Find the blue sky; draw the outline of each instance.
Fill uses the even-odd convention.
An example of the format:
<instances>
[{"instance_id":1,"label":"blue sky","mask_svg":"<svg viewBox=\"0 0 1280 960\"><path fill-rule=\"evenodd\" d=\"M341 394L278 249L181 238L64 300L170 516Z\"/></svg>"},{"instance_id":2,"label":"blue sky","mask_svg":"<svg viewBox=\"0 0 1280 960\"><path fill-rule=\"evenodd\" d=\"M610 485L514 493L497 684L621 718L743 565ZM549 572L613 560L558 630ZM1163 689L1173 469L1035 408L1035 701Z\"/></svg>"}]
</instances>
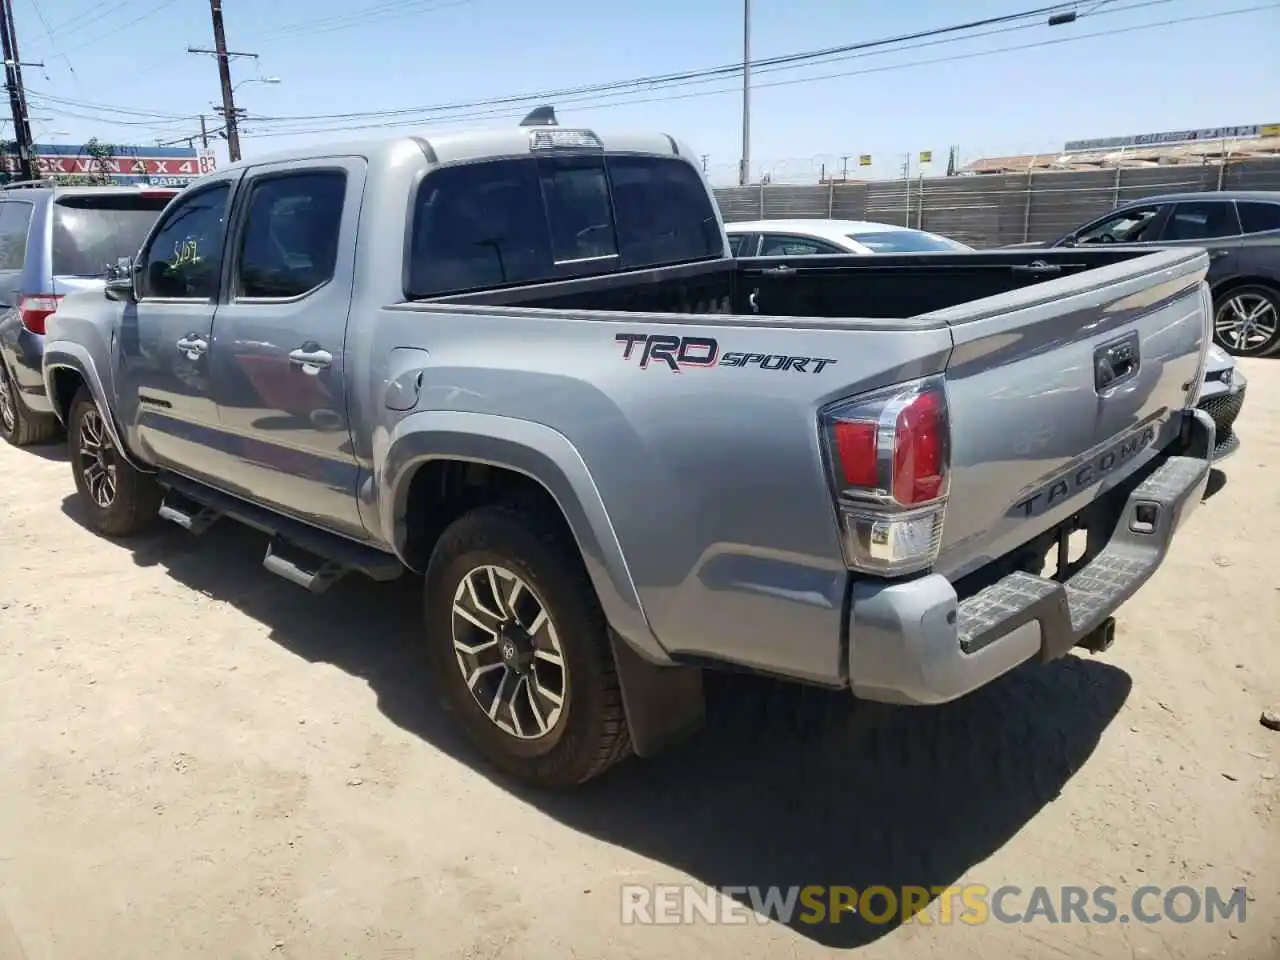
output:
<instances>
[{"instance_id":1,"label":"blue sky","mask_svg":"<svg viewBox=\"0 0 1280 960\"><path fill-rule=\"evenodd\" d=\"M1037 25L965 40L758 75L752 110L753 171L771 170L776 180L811 179L822 163L838 164L840 155L870 153L877 159L871 174L892 175L908 152L932 149L942 165L949 144L959 144L964 158L1057 149L1065 139L1280 120L1280 2L1269 0L1082 0L1077 9L1094 13L1066 26ZM245 83L236 100L252 116L328 115L453 103L728 64L741 59L742 0L654 0L635 4L570 0L223 0L229 48L258 53L260 61L233 60L233 80L278 75L281 84ZM89 137L144 145L193 134L220 94L214 60L186 53L187 45L213 45L208 0L13 0L23 59L46 64L24 70L37 142L82 142ZM912 0L753 0L753 59L879 38L1047 5L1053 0ZM561 123L608 128L656 128L680 137L708 157L714 180L732 180L740 147L741 79L728 79L559 107ZM377 122L335 119L300 122L246 122L242 146L246 156L365 132L323 132L319 128ZM416 127L425 130L507 122L473 109L472 116ZM1256 12L1129 32L1128 27L1257 7ZM986 51L1078 36L1079 40L987 55Z\"/></svg>"}]
</instances>

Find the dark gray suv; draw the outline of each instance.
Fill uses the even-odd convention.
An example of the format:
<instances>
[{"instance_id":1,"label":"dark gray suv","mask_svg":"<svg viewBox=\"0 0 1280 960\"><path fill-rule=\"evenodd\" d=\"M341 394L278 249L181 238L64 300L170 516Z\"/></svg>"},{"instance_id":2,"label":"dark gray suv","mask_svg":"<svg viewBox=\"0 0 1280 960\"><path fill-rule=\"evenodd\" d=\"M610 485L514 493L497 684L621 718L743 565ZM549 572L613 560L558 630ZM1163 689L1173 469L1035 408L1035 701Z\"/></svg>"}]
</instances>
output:
<instances>
[{"instance_id":1,"label":"dark gray suv","mask_svg":"<svg viewBox=\"0 0 1280 960\"><path fill-rule=\"evenodd\" d=\"M1228 191L1154 196L1129 203L1043 246L1056 247L1103 243L1206 247L1212 259L1208 278L1214 297L1214 340L1233 355L1263 356L1280 352L1280 192Z\"/></svg>"},{"instance_id":2,"label":"dark gray suv","mask_svg":"<svg viewBox=\"0 0 1280 960\"><path fill-rule=\"evenodd\" d=\"M154 221L177 191L173 189L98 186L62 187L44 180L9 184L0 190L0 437L17 446L49 441L57 435L59 426L46 395L42 374L45 322L67 294L103 286L105 270L121 258L134 256Z\"/></svg>"}]
</instances>

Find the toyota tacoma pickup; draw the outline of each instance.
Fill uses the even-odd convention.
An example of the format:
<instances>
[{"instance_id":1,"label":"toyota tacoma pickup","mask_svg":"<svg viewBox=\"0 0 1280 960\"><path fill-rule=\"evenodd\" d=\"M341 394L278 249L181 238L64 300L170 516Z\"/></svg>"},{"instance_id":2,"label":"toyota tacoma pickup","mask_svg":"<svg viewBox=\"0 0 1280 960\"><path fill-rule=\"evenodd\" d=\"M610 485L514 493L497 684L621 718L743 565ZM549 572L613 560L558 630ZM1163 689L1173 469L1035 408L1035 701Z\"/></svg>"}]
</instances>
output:
<instances>
[{"instance_id":1,"label":"toyota tacoma pickup","mask_svg":"<svg viewBox=\"0 0 1280 960\"><path fill-rule=\"evenodd\" d=\"M69 296L49 321L43 367L47 392L69 435L71 467L89 524L107 537L138 533L159 516L197 534L226 517L266 532L265 569L314 592L352 571L383 581L409 574L424 578L424 639L446 700L480 752L505 772L547 787L582 783L631 753L648 757L704 719L703 670L734 667L839 690L869 701L928 706L958 698L1024 663L1110 645L1114 611L1158 569L1178 525L1201 500L1215 443L1213 420L1195 408L1210 340L1207 256L1197 249L1083 249L736 260L693 152L667 135L610 135L557 125L545 112L509 129L325 147L233 164L183 190L103 293Z\"/></svg>"}]
</instances>

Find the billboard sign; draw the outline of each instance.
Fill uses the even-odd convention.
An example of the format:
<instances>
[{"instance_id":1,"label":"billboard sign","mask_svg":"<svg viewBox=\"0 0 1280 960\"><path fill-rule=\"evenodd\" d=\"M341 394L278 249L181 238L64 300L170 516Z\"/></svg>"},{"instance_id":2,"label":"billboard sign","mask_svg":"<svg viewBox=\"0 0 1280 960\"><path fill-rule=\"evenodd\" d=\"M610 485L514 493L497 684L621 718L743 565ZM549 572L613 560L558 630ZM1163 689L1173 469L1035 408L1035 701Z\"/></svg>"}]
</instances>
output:
<instances>
[{"instance_id":1,"label":"billboard sign","mask_svg":"<svg viewBox=\"0 0 1280 960\"><path fill-rule=\"evenodd\" d=\"M1280 124L1255 124L1251 125L1182 130L1114 137L1069 141L1064 146L1064 152L1092 151L1122 148L1140 148L1229 139L1248 139L1261 137L1280 136Z\"/></svg>"},{"instance_id":2,"label":"billboard sign","mask_svg":"<svg viewBox=\"0 0 1280 960\"><path fill-rule=\"evenodd\" d=\"M94 155L87 145L49 145L35 144L33 148L35 165L42 177L64 181L81 182L86 178L99 179L118 185L181 187L216 169L216 158L211 150L198 150L186 147L156 147L113 145L107 146L108 154ZM19 175L19 160L11 141L0 159L0 179L11 180Z\"/></svg>"}]
</instances>

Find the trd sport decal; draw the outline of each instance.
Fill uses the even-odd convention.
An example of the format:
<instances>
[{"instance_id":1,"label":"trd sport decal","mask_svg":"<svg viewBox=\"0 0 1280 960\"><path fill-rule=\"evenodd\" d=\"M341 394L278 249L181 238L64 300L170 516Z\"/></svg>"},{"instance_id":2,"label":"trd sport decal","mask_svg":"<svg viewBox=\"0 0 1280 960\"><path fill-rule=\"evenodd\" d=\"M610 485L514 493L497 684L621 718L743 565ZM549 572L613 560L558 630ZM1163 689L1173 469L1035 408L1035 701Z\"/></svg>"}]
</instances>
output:
<instances>
[{"instance_id":1,"label":"trd sport decal","mask_svg":"<svg viewBox=\"0 0 1280 960\"><path fill-rule=\"evenodd\" d=\"M825 367L836 363L837 359L777 354L730 352L721 355L717 340L709 337L638 334L617 334L615 340L623 345L622 359L637 361L641 369L648 369L651 364L665 365L667 369L678 373L687 369L704 369L719 366L744 368L755 366L768 371L790 371L800 373L820 373Z\"/></svg>"}]
</instances>

